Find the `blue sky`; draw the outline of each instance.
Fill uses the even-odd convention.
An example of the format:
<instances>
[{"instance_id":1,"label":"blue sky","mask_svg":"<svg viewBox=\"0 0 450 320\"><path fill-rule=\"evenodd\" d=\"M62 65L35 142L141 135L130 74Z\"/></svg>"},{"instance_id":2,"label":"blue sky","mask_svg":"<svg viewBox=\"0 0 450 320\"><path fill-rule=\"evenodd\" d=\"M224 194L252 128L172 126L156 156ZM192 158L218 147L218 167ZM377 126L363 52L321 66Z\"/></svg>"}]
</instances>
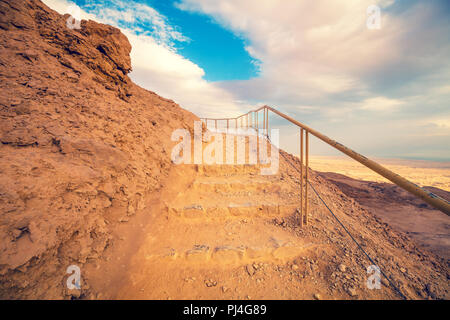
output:
<instances>
[{"instance_id":1,"label":"blue sky","mask_svg":"<svg viewBox=\"0 0 450 320\"><path fill-rule=\"evenodd\" d=\"M129 77L141 86L173 100L201 117L234 117L263 104L271 105L346 145L368 156L399 158L414 158L450 161L450 2L446 0L292 0L288 1L266 0L178 0L174 1L158 0L74 0L82 9L82 18L91 19L119 27L128 38L133 48L131 54L133 70ZM296 129L274 118L271 122L282 129L280 146L295 154L298 150ZM381 27L373 30L367 27L368 7L374 4L380 8ZM72 0L42 0L60 13L68 13ZM318 154L336 154L321 143L312 143L312 152Z\"/></svg>"},{"instance_id":2,"label":"blue sky","mask_svg":"<svg viewBox=\"0 0 450 320\"><path fill-rule=\"evenodd\" d=\"M174 1L144 1L166 16L172 24L177 26L190 41L177 44L177 51L182 55L195 63L205 70L205 74L204 78L209 81L234 80L243 80L258 76L258 69L256 60L251 57L245 49L245 39L234 34L230 31L217 24L211 17L201 13L193 12L187 12L179 9L174 5Z\"/></svg>"}]
</instances>

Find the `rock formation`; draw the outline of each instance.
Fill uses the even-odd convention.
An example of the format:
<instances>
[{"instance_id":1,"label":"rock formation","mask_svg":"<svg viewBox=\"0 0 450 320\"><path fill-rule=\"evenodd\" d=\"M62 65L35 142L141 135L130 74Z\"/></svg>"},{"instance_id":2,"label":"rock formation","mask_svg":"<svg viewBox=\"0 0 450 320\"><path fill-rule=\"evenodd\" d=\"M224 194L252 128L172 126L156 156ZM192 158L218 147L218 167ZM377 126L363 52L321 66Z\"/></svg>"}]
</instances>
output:
<instances>
[{"instance_id":1,"label":"rock formation","mask_svg":"<svg viewBox=\"0 0 450 320\"><path fill-rule=\"evenodd\" d=\"M67 16L60 15L37 0L18 1L9 0L0 2L0 248L0 297L34 297L61 298L61 280L68 265L98 258L114 239L110 230L143 208L145 196L158 190L170 166L170 136L173 129L191 126L196 117L173 102L141 88L132 83L127 75L131 69L130 54L131 47L126 37L116 28L91 21L82 21L80 31L66 27Z\"/></svg>"}]
</instances>

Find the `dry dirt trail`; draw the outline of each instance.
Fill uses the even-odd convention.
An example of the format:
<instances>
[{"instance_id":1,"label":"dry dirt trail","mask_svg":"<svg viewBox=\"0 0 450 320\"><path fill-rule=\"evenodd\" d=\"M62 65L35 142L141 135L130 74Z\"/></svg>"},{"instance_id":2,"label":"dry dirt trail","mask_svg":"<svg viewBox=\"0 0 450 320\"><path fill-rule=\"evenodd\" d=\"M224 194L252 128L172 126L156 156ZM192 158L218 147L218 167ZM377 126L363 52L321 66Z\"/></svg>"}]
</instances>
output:
<instances>
[{"instance_id":1,"label":"dry dirt trail","mask_svg":"<svg viewBox=\"0 0 450 320\"><path fill-rule=\"evenodd\" d=\"M313 192L308 193L310 224L300 228L295 217L299 204L299 175L286 159L299 168L299 160L281 150L279 170L276 175L262 176L258 166L232 165L174 165L171 161L172 133L182 127L192 132L198 117L175 103L134 84L128 76L131 69L131 46L126 36L114 27L90 21L82 21L79 29L67 28L68 15L60 15L38 0L1 0L0 5L0 254L0 299L112 299L116 298L195 299L311 299L315 297L325 299L400 299L400 295L384 279L380 289L368 290L366 268L371 264ZM403 231L394 229L358 203L358 197L344 194L339 187L310 169L310 181L338 218L404 295L411 299L449 299L449 262L416 245ZM77 265L81 271L81 291L67 287L68 267Z\"/></svg>"},{"instance_id":2,"label":"dry dirt trail","mask_svg":"<svg viewBox=\"0 0 450 320\"><path fill-rule=\"evenodd\" d=\"M282 286L264 276L269 266L276 267L275 274L286 261L292 260L322 244L301 238L272 222L273 218L293 215L296 209L298 200L278 176L260 176L258 166L242 166L200 166L198 175L186 192L180 192L170 204L156 229L146 238L145 242L133 260L134 267L130 272L131 288L127 286L119 293L119 297L130 298L191 298L196 299L209 298L213 299L228 298L283 298Z\"/></svg>"}]
</instances>

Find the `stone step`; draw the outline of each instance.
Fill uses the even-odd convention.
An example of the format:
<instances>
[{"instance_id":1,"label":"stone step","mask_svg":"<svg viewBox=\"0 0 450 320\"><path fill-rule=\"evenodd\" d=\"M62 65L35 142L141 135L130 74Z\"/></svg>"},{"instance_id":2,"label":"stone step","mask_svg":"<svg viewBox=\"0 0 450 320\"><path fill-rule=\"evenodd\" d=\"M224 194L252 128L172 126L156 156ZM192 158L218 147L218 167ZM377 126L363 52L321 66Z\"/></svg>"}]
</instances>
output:
<instances>
[{"instance_id":1,"label":"stone step","mask_svg":"<svg viewBox=\"0 0 450 320\"><path fill-rule=\"evenodd\" d=\"M236 164L231 165L229 164L223 164L221 165L197 165L196 169L199 174L207 177L216 176L227 176L246 175L261 176L261 169L269 165L264 166L260 164L256 165L257 164L240 164L242 165Z\"/></svg>"},{"instance_id":2,"label":"stone step","mask_svg":"<svg viewBox=\"0 0 450 320\"><path fill-rule=\"evenodd\" d=\"M303 254L307 249L316 247L319 245L312 243L289 242L280 244L274 243L269 243L261 245L253 245L249 246L243 245L238 246L228 245L219 245L217 246L205 244L196 244L188 249L178 249L168 246L147 254L146 257L147 260L162 260L193 263L215 263L223 265L235 264L246 264L254 262L279 260L283 261L293 259Z\"/></svg>"},{"instance_id":3,"label":"stone step","mask_svg":"<svg viewBox=\"0 0 450 320\"><path fill-rule=\"evenodd\" d=\"M269 176L265 177L261 176L232 176L230 177L201 177L195 180L190 189L193 191L202 192L214 192L231 193L236 191L261 192L276 192L287 191L277 176Z\"/></svg>"},{"instance_id":4,"label":"stone step","mask_svg":"<svg viewBox=\"0 0 450 320\"><path fill-rule=\"evenodd\" d=\"M214 206L209 204L208 205L194 204L187 205L180 207L173 207L171 206L167 207L167 211L170 217L171 216L194 219L209 218L220 218L232 216L287 216L293 214L299 206L299 202L295 202L287 204L280 204L267 202L265 203L258 202L260 203L247 202L235 203L229 202L231 203Z\"/></svg>"},{"instance_id":5,"label":"stone step","mask_svg":"<svg viewBox=\"0 0 450 320\"><path fill-rule=\"evenodd\" d=\"M170 207L179 208L194 205L206 207L227 207L230 205L243 204L247 207L249 202L256 206L259 204L281 205L288 204L294 204L299 202L300 197L299 190L286 186L282 186L276 183L267 185L255 183L252 187L247 188L243 185L241 189L237 188L233 188L234 182L229 185L225 184L206 184L194 182L190 187L186 188L184 192L179 192L170 202Z\"/></svg>"}]
</instances>

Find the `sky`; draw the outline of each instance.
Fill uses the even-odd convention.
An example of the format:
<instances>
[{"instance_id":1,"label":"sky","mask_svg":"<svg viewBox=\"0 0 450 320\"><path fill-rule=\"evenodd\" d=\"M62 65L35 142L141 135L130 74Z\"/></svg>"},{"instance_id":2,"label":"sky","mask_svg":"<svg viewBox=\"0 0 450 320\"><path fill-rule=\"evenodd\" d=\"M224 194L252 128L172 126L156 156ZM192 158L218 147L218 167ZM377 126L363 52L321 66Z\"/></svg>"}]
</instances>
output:
<instances>
[{"instance_id":1,"label":"sky","mask_svg":"<svg viewBox=\"0 0 450 320\"><path fill-rule=\"evenodd\" d=\"M201 0L73 0L43 0L46 4L60 13L72 13L74 2L81 10L81 18L110 24L120 28L132 45L131 59L133 68L130 77L138 85L171 99L200 117L234 117L265 104L270 105L366 156L375 157L437 160L450 162L450 2L445 0L315 0L229 0L225 1ZM271 114L269 124L280 129L280 146L293 153L298 153L298 129ZM317 140L311 139L311 153L319 155L336 155L332 148ZM367 26L367 21L373 17L373 11L367 9L374 4L380 9L380 28L373 29Z\"/></svg>"}]
</instances>

